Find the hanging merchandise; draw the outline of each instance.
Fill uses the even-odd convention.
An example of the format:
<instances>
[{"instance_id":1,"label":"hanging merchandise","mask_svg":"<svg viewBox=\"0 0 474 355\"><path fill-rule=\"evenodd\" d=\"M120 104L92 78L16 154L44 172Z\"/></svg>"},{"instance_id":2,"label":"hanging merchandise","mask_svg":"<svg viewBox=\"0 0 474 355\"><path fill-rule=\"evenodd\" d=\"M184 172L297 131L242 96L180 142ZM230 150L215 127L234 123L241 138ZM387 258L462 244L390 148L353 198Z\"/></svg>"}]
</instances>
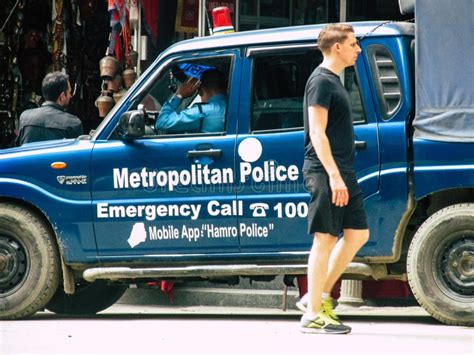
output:
<instances>
[{"instance_id":1,"label":"hanging merchandise","mask_svg":"<svg viewBox=\"0 0 474 355\"><path fill-rule=\"evenodd\" d=\"M107 81L113 79L119 70L120 64L118 60L114 57L110 55L106 56L100 60L99 65L100 71L100 75L102 79Z\"/></svg>"},{"instance_id":2,"label":"hanging merchandise","mask_svg":"<svg viewBox=\"0 0 474 355\"><path fill-rule=\"evenodd\" d=\"M127 66L127 67L132 68L136 67L138 62L138 58L139 56L138 52L132 49L131 49L128 54L127 61L126 60Z\"/></svg>"},{"instance_id":3,"label":"hanging merchandise","mask_svg":"<svg viewBox=\"0 0 474 355\"><path fill-rule=\"evenodd\" d=\"M198 33L199 5L199 0L178 0L175 27L176 32L193 33L193 34Z\"/></svg>"},{"instance_id":4,"label":"hanging merchandise","mask_svg":"<svg viewBox=\"0 0 474 355\"><path fill-rule=\"evenodd\" d=\"M126 68L135 68L138 63L139 53L132 48L138 46L138 38L140 37L139 20L140 13L139 10L138 0L127 0L127 7L129 11L129 16L130 32L132 36L132 33L134 38L133 45L131 40L130 42L128 55L126 59Z\"/></svg>"},{"instance_id":5,"label":"hanging merchandise","mask_svg":"<svg viewBox=\"0 0 474 355\"><path fill-rule=\"evenodd\" d=\"M120 91L120 90L122 86L122 78L120 74L116 74L112 80L107 81L107 91L114 93Z\"/></svg>"},{"instance_id":6,"label":"hanging merchandise","mask_svg":"<svg viewBox=\"0 0 474 355\"><path fill-rule=\"evenodd\" d=\"M22 35L21 48L18 54L19 60L19 66L23 79L24 96L23 109L38 107L41 103L42 87L42 81L48 70L48 67L52 64L52 59L51 55L48 51L45 42L43 41L41 33L35 29L29 29Z\"/></svg>"},{"instance_id":7,"label":"hanging merchandise","mask_svg":"<svg viewBox=\"0 0 474 355\"><path fill-rule=\"evenodd\" d=\"M0 76L3 77L9 71L10 59L10 54L11 56L10 50L5 41L4 35L0 31Z\"/></svg>"},{"instance_id":8,"label":"hanging merchandise","mask_svg":"<svg viewBox=\"0 0 474 355\"><path fill-rule=\"evenodd\" d=\"M115 104L118 103L119 100L125 95L126 91L125 89L122 89L116 92L114 92L113 97L114 102Z\"/></svg>"},{"instance_id":9,"label":"hanging merchandise","mask_svg":"<svg viewBox=\"0 0 474 355\"><path fill-rule=\"evenodd\" d=\"M84 40L83 35L83 27L80 10L82 1L77 0L54 0L52 8L52 16L51 43L53 63L53 71L62 71L68 74L71 84L80 90L79 92L82 93L81 71L83 55L81 51L81 47ZM78 100L74 100L75 105Z\"/></svg>"},{"instance_id":10,"label":"hanging merchandise","mask_svg":"<svg viewBox=\"0 0 474 355\"><path fill-rule=\"evenodd\" d=\"M17 100L14 98L15 92L15 82L12 73L9 69L11 61L11 52L9 48L6 44L3 39L0 39L0 143L3 148L7 146L13 138L13 135L15 127L15 111L11 103ZM3 37L1 33L0 37Z\"/></svg>"},{"instance_id":11,"label":"hanging merchandise","mask_svg":"<svg viewBox=\"0 0 474 355\"><path fill-rule=\"evenodd\" d=\"M139 15L138 0L127 0L127 4L129 11L129 19L130 27L133 29L138 29L139 17Z\"/></svg>"},{"instance_id":12,"label":"hanging merchandise","mask_svg":"<svg viewBox=\"0 0 474 355\"><path fill-rule=\"evenodd\" d=\"M130 27L128 19L128 11L126 5L125 0L108 0L108 9L111 17L110 21L111 31L109 47L107 54L110 55L114 55L120 61L127 57L131 42Z\"/></svg>"},{"instance_id":13,"label":"hanging merchandise","mask_svg":"<svg viewBox=\"0 0 474 355\"><path fill-rule=\"evenodd\" d=\"M83 35L83 29L80 8L76 0L67 0L68 4L67 4L65 24L67 29L66 36L67 55L66 58L66 71L69 77L71 83L76 89L78 97L74 100L76 104L78 101L83 99L82 66L82 60L83 54L81 51L81 47L84 40Z\"/></svg>"},{"instance_id":14,"label":"hanging merchandise","mask_svg":"<svg viewBox=\"0 0 474 355\"><path fill-rule=\"evenodd\" d=\"M138 57L138 53L134 51L131 42L130 12L133 14L133 26L138 25L138 4L137 0L108 0L108 10L110 14L110 21L111 31L109 39L109 45L106 53L106 57L102 58L99 64L100 68L100 74L103 81L101 94L96 101L100 117L105 117L117 101L123 96L124 92L121 88L123 79L124 88L129 88L136 79L137 74L133 68L137 65ZM120 75L120 68L126 69Z\"/></svg>"},{"instance_id":15,"label":"hanging merchandise","mask_svg":"<svg viewBox=\"0 0 474 355\"><path fill-rule=\"evenodd\" d=\"M100 117L105 117L114 105L114 100L111 95L120 90L120 86L117 82L120 77L120 67L124 66L125 62L128 58L128 54L130 43L130 27L128 19L128 11L125 0L108 0L108 9L110 16L110 24L111 30L109 40L109 44L106 52L106 56L100 60L99 65L102 82L102 91L96 102Z\"/></svg>"},{"instance_id":16,"label":"hanging merchandise","mask_svg":"<svg viewBox=\"0 0 474 355\"><path fill-rule=\"evenodd\" d=\"M132 86L136 79L136 75L137 77L135 70L131 68L127 68L122 74L125 88L128 89Z\"/></svg>"},{"instance_id":17,"label":"hanging merchandise","mask_svg":"<svg viewBox=\"0 0 474 355\"><path fill-rule=\"evenodd\" d=\"M105 117L114 105L114 100L112 97L113 93L119 90L121 85L121 77L118 73L120 64L115 57L108 55L100 60L99 64L100 70L100 74L103 81L102 84L102 90L100 96L96 100L95 104L98 109L99 115L101 118Z\"/></svg>"},{"instance_id":18,"label":"hanging merchandise","mask_svg":"<svg viewBox=\"0 0 474 355\"><path fill-rule=\"evenodd\" d=\"M41 0L24 0L24 8L21 12L22 24L17 36L10 37L10 41L17 37L18 40L16 48L12 47L12 51L17 54L19 71L21 72L22 82L22 91L20 107L20 112L32 108L39 107L43 101L42 94L42 81L47 72L52 70L51 66L53 62L51 53L48 49L48 41L52 45L52 23L51 21L52 13L51 6L55 4L50 0L47 5ZM48 32L49 27L51 30Z\"/></svg>"},{"instance_id":19,"label":"hanging merchandise","mask_svg":"<svg viewBox=\"0 0 474 355\"><path fill-rule=\"evenodd\" d=\"M18 126L18 115L20 110L21 100L21 74L18 67L17 51L18 51L23 22L23 18L24 0L17 0L15 3L8 7L9 11L8 15L3 23L0 23L0 147L5 148L12 145L16 136L15 131Z\"/></svg>"},{"instance_id":20,"label":"hanging merchandise","mask_svg":"<svg viewBox=\"0 0 474 355\"><path fill-rule=\"evenodd\" d=\"M78 65L77 70L77 91L73 98L72 102L74 113L83 120L84 132L97 128L101 120L95 103L102 90L101 86L102 80L100 73L98 64L106 51L109 43L110 23L110 15L108 11L108 5L106 1L88 0L73 0L79 10L79 15L73 16L73 26L77 27L79 39L78 46L78 51L76 57ZM72 48L68 45L68 59Z\"/></svg>"},{"instance_id":21,"label":"hanging merchandise","mask_svg":"<svg viewBox=\"0 0 474 355\"><path fill-rule=\"evenodd\" d=\"M110 94L107 90L103 90L101 94L97 99L96 101L96 105L98 109L100 118L101 117L105 117L112 108L114 105L114 100L110 95Z\"/></svg>"},{"instance_id":22,"label":"hanging merchandise","mask_svg":"<svg viewBox=\"0 0 474 355\"><path fill-rule=\"evenodd\" d=\"M51 38L53 56L52 54L53 66L53 71L61 71L65 70L66 43L64 34L65 30L65 11L66 7L63 0L54 0L52 8L52 20L53 22Z\"/></svg>"},{"instance_id":23,"label":"hanging merchandise","mask_svg":"<svg viewBox=\"0 0 474 355\"><path fill-rule=\"evenodd\" d=\"M67 110L81 119L85 132L95 129L101 120L95 103L102 90L101 84L103 80L100 75L98 63L106 51L108 52L111 14L108 10L108 1L100 0L0 0L0 30L4 33L0 37L0 148L5 148L18 126L18 118L23 111L40 106L43 102L42 93L42 80L47 73L53 71L62 71L68 75L74 94L69 103ZM125 67L126 50L130 41L124 33L119 19L118 35L120 52L111 53L115 60L116 55L121 55L121 65ZM121 89L122 84L119 80L119 85L111 86L109 95L112 99L112 93ZM116 0L117 6L121 4Z\"/></svg>"}]
</instances>

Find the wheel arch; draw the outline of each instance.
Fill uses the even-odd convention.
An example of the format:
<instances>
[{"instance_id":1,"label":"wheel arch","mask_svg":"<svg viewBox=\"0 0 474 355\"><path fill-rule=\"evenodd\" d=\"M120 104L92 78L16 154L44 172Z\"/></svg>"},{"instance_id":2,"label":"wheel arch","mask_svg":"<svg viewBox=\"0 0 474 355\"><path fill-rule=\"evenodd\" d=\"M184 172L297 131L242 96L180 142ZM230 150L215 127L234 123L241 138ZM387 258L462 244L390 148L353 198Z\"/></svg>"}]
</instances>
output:
<instances>
[{"instance_id":1,"label":"wheel arch","mask_svg":"<svg viewBox=\"0 0 474 355\"><path fill-rule=\"evenodd\" d=\"M416 200L413 211L404 231L404 236L402 242L402 255L407 252L412 239L417 229L431 216L443 208L453 205L463 203L474 203L474 188L452 188L434 192L434 193L425 196L419 200Z\"/></svg>"},{"instance_id":2,"label":"wheel arch","mask_svg":"<svg viewBox=\"0 0 474 355\"><path fill-rule=\"evenodd\" d=\"M394 241L392 250L393 252L391 256L382 260L379 258L371 258L370 262L382 262L386 263L390 273L403 275L406 271L406 257L411 242L416 232L425 221L431 216L443 208L460 203L474 203L474 188L464 188L452 188L434 192L415 201L410 195L405 213L400 221L394 237Z\"/></svg>"}]
</instances>

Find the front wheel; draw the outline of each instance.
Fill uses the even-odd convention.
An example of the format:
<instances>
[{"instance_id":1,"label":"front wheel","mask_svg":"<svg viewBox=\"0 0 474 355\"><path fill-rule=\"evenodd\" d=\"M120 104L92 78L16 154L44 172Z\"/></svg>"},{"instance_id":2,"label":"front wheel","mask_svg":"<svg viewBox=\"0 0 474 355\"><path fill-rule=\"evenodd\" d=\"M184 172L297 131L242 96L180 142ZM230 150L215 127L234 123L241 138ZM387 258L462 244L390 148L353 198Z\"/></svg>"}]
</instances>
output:
<instances>
[{"instance_id":1,"label":"front wheel","mask_svg":"<svg viewBox=\"0 0 474 355\"><path fill-rule=\"evenodd\" d=\"M53 234L45 221L27 209L11 204L0 204L0 319L15 319L26 318L44 307L57 289L60 277L60 268L59 255Z\"/></svg>"},{"instance_id":2,"label":"front wheel","mask_svg":"<svg viewBox=\"0 0 474 355\"><path fill-rule=\"evenodd\" d=\"M58 314L89 315L99 312L113 305L123 294L126 290L128 286L120 285L108 285L101 281L90 283L83 281L76 283L75 293L71 295L66 294L61 286L59 287L54 296L46 306L48 310Z\"/></svg>"},{"instance_id":3,"label":"front wheel","mask_svg":"<svg viewBox=\"0 0 474 355\"><path fill-rule=\"evenodd\" d=\"M474 325L474 204L465 203L444 208L427 219L417 231L410 245L407 258L408 281L415 297L421 306L436 319L444 323L454 325Z\"/></svg>"}]
</instances>

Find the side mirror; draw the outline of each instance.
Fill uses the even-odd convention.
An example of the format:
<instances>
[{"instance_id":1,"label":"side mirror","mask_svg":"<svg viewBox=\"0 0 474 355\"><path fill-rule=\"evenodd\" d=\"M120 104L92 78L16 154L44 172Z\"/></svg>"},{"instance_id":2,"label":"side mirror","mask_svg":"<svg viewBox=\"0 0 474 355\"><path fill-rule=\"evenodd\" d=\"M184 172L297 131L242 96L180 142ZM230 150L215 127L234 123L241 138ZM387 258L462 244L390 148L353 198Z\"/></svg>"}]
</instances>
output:
<instances>
[{"instance_id":1,"label":"side mirror","mask_svg":"<svg viewBox=\"0 0 474 355\"><path fill-rule=\"evenodd\" d=\"M145 113L141 110L134 111L124 112L120 118L120 125L125 134L124 138L130 139L134 139L139 138L143 136L145 132Z\"/></svg>"}]
</instances>

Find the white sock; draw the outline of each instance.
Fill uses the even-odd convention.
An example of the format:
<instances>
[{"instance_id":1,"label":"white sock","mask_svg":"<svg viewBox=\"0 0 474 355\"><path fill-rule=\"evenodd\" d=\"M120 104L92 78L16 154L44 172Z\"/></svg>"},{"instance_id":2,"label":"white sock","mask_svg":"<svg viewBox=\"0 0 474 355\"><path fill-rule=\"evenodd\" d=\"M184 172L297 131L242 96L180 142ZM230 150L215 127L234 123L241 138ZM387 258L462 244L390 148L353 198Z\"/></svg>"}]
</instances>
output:
<instances>
[{"instance_id":1,"label":"white sock","mask_svg":"<svg viewBox=\"0 0 474 355\"><path fill-rule=\"evenodd\" d=\"M300 301L304 303L308 303L309 295L309 293L307 293L302 297L301 297Z\"/></svg>"},{"instance_id":2,"label":"white sock","mask_svg":"<svg viewBox=\"0 0 474 355\"><path fill-rule=\"evenodd\" d=\"M322 295L322 300L325 300L330 297L330 294L325 292L323 292Z\"/></svg>"}]
</instances>

